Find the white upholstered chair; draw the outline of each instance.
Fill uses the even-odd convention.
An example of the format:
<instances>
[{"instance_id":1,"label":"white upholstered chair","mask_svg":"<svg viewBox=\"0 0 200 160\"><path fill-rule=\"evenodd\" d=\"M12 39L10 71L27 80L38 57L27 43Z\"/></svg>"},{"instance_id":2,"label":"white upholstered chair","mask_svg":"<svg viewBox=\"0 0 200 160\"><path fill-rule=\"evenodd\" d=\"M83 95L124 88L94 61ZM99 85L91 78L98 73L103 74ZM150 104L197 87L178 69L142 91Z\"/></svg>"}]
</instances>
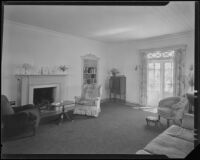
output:
<instances>
[{"instance_id":1,"label":"white upholstered chair","mask_svg":"<svg viewBox=\"0 0 200 160\"><path fill-rule=\"evenodd\" d=\"M159 118L159 120L161 116L162 117L166 119L167 119L167 124L169 127L169 121L172 120L176 123L181 123L184 112L188 109L188 101L186 97L180 97L176 96L178 97L171 97L165 98L160 101L157 109Z\"/></svg>"},{"instance_id":2,"label":"white upholstered chair","mask_svg":"<svg viewBox=\"0 0 200 160\"><path fill-rule=\"evenodd\" d=\"M81 97L75 97L75 105L74 114L78 114L90 116L98 117L98 116L101 111L100 104L102 92L102 88L101 85L89 84L85 84L84 86L83 84L82 90Z\"/></svg>"}]
</instances>

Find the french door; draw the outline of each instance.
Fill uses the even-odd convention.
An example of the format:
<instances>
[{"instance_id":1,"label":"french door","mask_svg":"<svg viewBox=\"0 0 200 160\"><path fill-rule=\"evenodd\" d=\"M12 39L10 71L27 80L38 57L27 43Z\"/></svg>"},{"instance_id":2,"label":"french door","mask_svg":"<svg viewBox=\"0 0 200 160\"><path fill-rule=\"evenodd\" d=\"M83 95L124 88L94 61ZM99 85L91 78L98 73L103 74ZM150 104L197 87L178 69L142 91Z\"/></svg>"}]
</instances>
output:
<instances>
[{"instance_id":1,"label":"french door","mask_svg":"<svg viewBox=\"0 0 200 160\"><path fill-rule=\"evenodd\" d=\"M173 96L173 92L174 72L174 66L173 61L172 59L169 59L165 60L148 60L147 67L147 104L148 106L157 107L160 100L167 97Z\"/></svg>"}]
</instances>

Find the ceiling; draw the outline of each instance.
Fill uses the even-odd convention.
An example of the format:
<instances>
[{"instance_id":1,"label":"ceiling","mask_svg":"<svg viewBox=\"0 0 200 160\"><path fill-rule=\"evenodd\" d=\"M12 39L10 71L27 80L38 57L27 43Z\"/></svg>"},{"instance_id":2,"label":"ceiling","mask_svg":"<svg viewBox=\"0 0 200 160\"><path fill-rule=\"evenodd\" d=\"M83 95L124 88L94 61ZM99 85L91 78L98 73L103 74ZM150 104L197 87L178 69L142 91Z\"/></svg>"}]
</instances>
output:
<instances>
[{"instance_id":1,"label":"ceiling","mask_svg":"<svg viewBox=\"0 0 200 160\"><path fill-rule=\"evenodd\" d=\"M180 2L176 1L177 2L171 2L165 6L93 6L63 5L59 5L55 6L49 5L4 5L4 14L5 18L17 22L36 26L45 28L59 32L65 33L88 38L100 41L109 42L117 42L131 40L141 39L170 34L189 31L194 30L194 13L195 15L194 6L194 2L184 1Z\"/></svg>"}]
</instances>

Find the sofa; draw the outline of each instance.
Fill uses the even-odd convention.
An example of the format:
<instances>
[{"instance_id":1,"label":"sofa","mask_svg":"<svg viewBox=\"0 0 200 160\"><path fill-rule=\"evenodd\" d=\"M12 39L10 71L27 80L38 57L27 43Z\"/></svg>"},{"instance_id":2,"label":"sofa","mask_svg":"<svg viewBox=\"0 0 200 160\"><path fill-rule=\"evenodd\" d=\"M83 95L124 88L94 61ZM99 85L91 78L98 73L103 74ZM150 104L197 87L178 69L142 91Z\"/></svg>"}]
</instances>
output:
<instances>
[{"instance_id":1,"label":"sofa","mask_svg":"<svg viewBox=\"0 0 200 160\"><path fill-rule=\"evenodd\" d=\"M185 158L194 148L194 115L186 113L183 116L183 120L181 125L180 126L175 124L172 125L159 135L151 141L142 149L136 152L136 154L145 154L164 155L168 157L169 158Z\"/></svg>"},{"instance_id":2,"label":"sofa","mask_svg":"<svg viewBox=\"0 0 200 160\"><path fill-rule=\"evenodd\" d=\"M22 134L27 131L32 132L31 135L35 135L36 129L38 127L40 120L39 109L35 106L31 104L23 105L24 106L11 107L7 97L5 95L1 95L1 113L2 119L1 126L3 138L13 137L14 136Z\"/></svg>"}]
</instances>

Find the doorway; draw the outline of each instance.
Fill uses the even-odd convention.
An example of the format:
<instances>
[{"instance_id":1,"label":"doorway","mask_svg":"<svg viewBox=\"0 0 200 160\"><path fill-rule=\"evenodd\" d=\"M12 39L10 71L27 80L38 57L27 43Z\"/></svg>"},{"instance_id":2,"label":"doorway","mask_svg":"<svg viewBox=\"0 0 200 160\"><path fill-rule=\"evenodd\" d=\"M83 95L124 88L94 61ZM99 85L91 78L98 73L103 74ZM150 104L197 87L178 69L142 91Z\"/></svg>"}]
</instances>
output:
<instances>
[{"instance_id":1,"label":"doorway","mask_svg":"<svg viewBox=\"0 0 200 160\"><path fill-rule=\"evenodd\" d=\"M157 59L153 59L155 60L148 60L147 63L147 106L153 107L157 107L160 100L167 97L173 96L173 92L174 88L173 89L174 77L174 64L173 59L167 59L163 60Z\"/></svg>"}]
</instances>

